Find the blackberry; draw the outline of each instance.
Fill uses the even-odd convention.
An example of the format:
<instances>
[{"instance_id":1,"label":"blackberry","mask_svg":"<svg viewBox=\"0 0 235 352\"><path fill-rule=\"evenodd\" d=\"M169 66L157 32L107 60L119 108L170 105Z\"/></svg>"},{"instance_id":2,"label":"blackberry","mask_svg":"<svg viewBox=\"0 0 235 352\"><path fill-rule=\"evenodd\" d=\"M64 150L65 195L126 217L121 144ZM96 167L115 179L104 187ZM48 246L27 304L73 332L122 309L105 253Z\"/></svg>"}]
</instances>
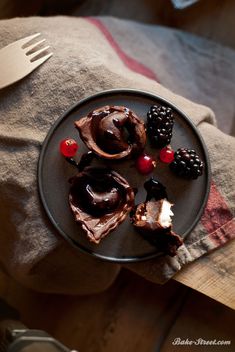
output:
<instances>
[{"instance_id":1,"label":"blackberry","mask_svg":"<svg viewBox=\"0 0 235 352\"><path fill-rule=\"evenodd\" d=\"M157 148L161 148L166 146L170 143L172 136L172 131L174 123L174 119L172 110L170 107L153 105L150 109L147 114L147 131L151 144Z\"/></svg>"},{"instance_id":2,"label":"blackberry","mask_svg":"<svg viewBox=\"0 0 235 352\"><path fill-rule=\"evenodd\" d=\"M186 148L180 148L175 152L174 157L174 161L170 163L170 169L176 173L176 174L185 178L192 179L196 179L200 176L202 175L203 171L204 164L194 150Z\"/></svg>"}]
</instances>

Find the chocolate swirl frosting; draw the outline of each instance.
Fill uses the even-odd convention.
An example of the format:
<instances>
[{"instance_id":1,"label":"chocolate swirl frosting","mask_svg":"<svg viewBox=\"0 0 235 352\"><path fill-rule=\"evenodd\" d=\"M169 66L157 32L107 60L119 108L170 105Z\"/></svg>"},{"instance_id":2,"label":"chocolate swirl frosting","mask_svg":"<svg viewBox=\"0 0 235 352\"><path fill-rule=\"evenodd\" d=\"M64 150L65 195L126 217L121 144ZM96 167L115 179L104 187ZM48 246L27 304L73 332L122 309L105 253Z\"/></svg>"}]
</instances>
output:
<instances>
[{"instance_id":1,"label":"chocolate swirl frosting","mask_svg":"<svg viewBox=\"0 0 235 352\"><path fill-rule=\"evenodd\" d=\"M134 192L126 180L116 172L106 168L96 167L87 167L70 180L71 186L69 196L69 203L76 221L81 224L82 227L85 231L90 241L98 244L102 238L106 236L109 232L113 230L122 222L133 207L134 199Z\"/></svg>"},{"instance_id":2,"label":"chocolate swirl frosting","mask_svg":"<svg viewBox=\"0 0 235 352\"><path fill-rule=\"evenodd\" d=\"M91 112L86 116L75 122L75 126L78 130L81 138L88 148L101 157L108 159L121 159L133 154L138 154L144 149L146 142L146 135L144 122L132 111L125 107L121 106L105 106Z\"/></svg>"}]
</instances>

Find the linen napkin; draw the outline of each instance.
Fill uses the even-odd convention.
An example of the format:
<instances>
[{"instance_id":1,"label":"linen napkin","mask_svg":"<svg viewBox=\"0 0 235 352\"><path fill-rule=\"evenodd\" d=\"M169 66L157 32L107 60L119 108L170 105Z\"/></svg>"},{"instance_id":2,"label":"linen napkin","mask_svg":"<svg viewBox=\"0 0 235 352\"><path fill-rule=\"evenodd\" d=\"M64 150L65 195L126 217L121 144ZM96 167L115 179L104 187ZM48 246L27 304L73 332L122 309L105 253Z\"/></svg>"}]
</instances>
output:
<instances>
[{"instance_id":1,"label":"linen napkin","mask_svg":"<svg viewBox=\"0 0 235 352\"><path fill-rule=\"evenodd\" d=\"M33 17L0 21L0 48L16 40L40 31L51 45L54 55L50 60L26 78L0 92L0 212L1 216L0 237L0 263L3 270L26 286L42 291L75 294L84 294L98 292L108 287L115 279L120 269L120 265L104 262L75 250L59 236L47 218L40 202L37 187L37 163L42 144L52 124L72 105L83 98L100 91L113 88L134 88L158 94L176 105L187 114L198 127L206 143L210 156L213 178L208 202L201 220L185 241L174 258L166 256L137 264L127 264L128 268L157 283L162 283L169 279L186 264L228 242L235 234L234 209L234 159L230 155L235 146L235 139L220 131L216 126L215 116L211 109L197 103L206 104L214 110L219 120L219 124L227 133L231 130L234 107L235 54L232 50L186 33L156 26L145 25L113 18L82 18L60 17L47 18Z\"/></svg>"}]
</instances>

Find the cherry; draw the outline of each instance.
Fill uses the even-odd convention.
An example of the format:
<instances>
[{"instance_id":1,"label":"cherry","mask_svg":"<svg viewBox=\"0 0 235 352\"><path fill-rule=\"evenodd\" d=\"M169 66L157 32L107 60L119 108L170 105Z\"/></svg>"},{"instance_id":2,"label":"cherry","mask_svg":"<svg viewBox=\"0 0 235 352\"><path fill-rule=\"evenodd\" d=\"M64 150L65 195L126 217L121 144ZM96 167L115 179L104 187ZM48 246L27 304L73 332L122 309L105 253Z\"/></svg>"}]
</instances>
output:
<instances>
[{"instance_id":1,"label":"cherry","mask_svg":"<svg viewBox=\"0 0 235 352\"><path fill-rule=\"evenodd\" d=\"M154 161L152 157L146 154L141 154L136 161L136 166L138 170L140 173L145 175L151 173L156 166L156 162Z\"/></svg>"},{"instance_id":2,"label":"cherry","mask_svg":"<svg viewBox=\"0 0 235 352\"><path fill-rule=\"evenodd\" d=\"M69 139L65 139L60 142L60 152L63 156L68 157L73 157L76 153L78 149L78 145L76 141L74 139L68 138Z\"/></svg>"},{"instance_id":3,"label":"cherry","mask_svg":"<svg viewBox=\"0 0 235 352\"><path fill-rule=\"evenodd\" d=\"M165 148L161 149L160 154L159 156L161 161L165 163L171 163L174 159L174 150L170 149L172 148L168 146L169 147L163 147Z\"/></svg>"}]
</instances>

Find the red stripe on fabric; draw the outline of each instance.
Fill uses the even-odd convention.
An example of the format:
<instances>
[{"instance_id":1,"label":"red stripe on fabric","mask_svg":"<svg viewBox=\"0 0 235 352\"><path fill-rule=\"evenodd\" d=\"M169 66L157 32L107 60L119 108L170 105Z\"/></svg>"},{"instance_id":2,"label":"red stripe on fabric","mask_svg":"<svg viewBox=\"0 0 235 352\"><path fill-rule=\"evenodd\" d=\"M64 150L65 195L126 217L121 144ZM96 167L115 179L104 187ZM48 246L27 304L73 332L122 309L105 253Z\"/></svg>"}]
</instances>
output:
<instances>
[{"instance_id":1,"label":"red stripe on fabric","mask_svg":"<svg viewBox=\"0 0 235 352\"><path fill-rule=\"evenodd\" d=\"M153 71L141 63L136 60L132 58L123 51L112 35L107 28L99 19L91 17L86 17L86 21L87 20L94 25L100 30L107 40L111 46L123 62L129 69L140 74L144 75L144 76L156 81L159 82L158 78L157 77Z\"/></svg>"},{"instance_id":2,"label":"red stripe on fabric","mask_svg":"<svg viewBox=\"0 0 235 352\"><path fill-rule=\"evenodd\" d=\"M217 230L227 223L231 221L233 217L229 209L225 200L217 189L216 185L212 182L209 196L207 204L203 214L201 218L201 222L204 227L209 234L212 240L217 243L222 243L227 241L231 237L227 238L228 234L223 231L218 232Z\"/></svg>"}]
</instances>

